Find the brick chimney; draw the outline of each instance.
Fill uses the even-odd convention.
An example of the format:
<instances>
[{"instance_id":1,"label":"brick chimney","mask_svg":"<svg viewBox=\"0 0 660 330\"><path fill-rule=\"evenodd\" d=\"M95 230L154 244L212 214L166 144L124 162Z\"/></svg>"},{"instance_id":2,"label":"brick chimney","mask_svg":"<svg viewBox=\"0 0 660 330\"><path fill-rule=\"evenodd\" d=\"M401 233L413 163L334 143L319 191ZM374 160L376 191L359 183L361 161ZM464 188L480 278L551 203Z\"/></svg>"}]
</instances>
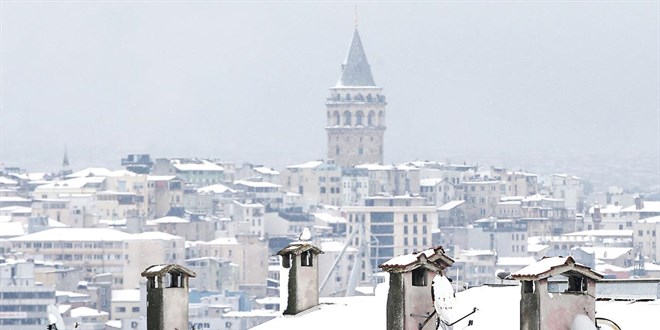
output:
<instances>
[{"instance_id":1,"label":"brick chimney","mask_svg":"<svg viewBox=\"0 0 660 330\"><path fill-rule=\"evenodd\" d=\"M308 241L294 241L276 254L281 256L283 269L288 270L287 292L288 292L286 308L282 314L289 315L294 315L317 306L319 302L318 265L318 255L324 253L321 249L313 245Z\"/></svg>"},{"instance_id":2,"label":"brick chimney","mask_svg":"<svg viewBox=\"0 0 660 330\"><path fill-rule=\"evenodd\" d=\"M189 328L188 319L188 293L189 277L196 277L195 272L176 264L151 265L140 274L147 279L147 330L176 329L182 330Z\"/></svg>"},{"instance_id":3,"label":"brick chimney","mask_svg":"<svg viewBox=\"0 0 660 330\"><path fill-rule=\"evenodd\" d=\"M446 256L442 247L438 247L420 252L395 257L379 266L383 270L389 272L389 289L387 301L387 330L410 330L435 329L435 319L431 323L428 319L435 309L433 304L431 283L435 275L444 273L444 269L452 265L454 260Z\"/></svg>"},{"instance_id":4,"label":"brick chimney","mask_svg":"<svg viewBox=\"0 0 660 330\"><path fill-rule=\"evenodd\" d=\"M520 330L561 330L570 329L576 319L587 317L595 324L595 298L596 282L603 278L603 275L594 271L588 267L577 263L570 256L545 258L512 274L511 277L521 281L520 324ZM568 281L554 281L550 278L561 275L565 276Z\"/></svg>"}]
</instances>

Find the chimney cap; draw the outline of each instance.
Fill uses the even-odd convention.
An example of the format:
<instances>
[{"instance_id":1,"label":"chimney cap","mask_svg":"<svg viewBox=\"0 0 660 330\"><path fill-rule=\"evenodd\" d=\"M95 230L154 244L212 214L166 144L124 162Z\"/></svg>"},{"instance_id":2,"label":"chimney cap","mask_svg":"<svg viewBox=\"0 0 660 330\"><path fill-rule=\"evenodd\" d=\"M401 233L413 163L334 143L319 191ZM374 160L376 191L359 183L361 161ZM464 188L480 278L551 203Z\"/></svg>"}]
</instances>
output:
<instances>
[{"instance_id":1,"label":"chimney cap","mask_svg":"<svg viewBox=\"0 0 660 330\"><path fill-rule=\"evenodd\" d=\"M393 258L379 265L379 267L386 271L393 273L402 273L411 271L420 267L424 267L437 272L452 265L455 261L446 255L444 249L440 246L420 252L414 252L410 254L402 255Z\"/></svg>"},{"instance_id":2,"label":"chimney cap","mask_svg":"<svg viewBox=\"0 0 660 330\"><path fill-rule=\"evenodd\" d=\"M299 255L306 251L310 251L315 254L323 254L324 252L319 248L307 241L293 241L288 246L277 252L277 254L282 256L292 254Z\"/></svg>"},{"instance_id":3,"label":"chimney cap","mask_svg":"<svg viewBox=\"0 0 660 330\"><path fill-rule=\"evenodd\" d=\"M514 279L522 281L539 280L562 274L577 275L587 277L595 281L602 279L604 275L591 269L590 267L575 262L575 260L570 256L566 257L545 257L537 263L528 266L510 275Z\"/></svg>"},{"instance_id":4,"label":"chimney cap","mask_svg":"<svg viewBox=\"0 0 660 330\"><path fill-rule=\"evenodd\" d=\"M154 265L150 266L144 270L141 274L142 277L149 277L162 276L169 273L170 274L174 273L178 275L185 275L191 277L197 277L195 272L177 264L160 264L158 265Z\"/></svg>"}]
</instances>

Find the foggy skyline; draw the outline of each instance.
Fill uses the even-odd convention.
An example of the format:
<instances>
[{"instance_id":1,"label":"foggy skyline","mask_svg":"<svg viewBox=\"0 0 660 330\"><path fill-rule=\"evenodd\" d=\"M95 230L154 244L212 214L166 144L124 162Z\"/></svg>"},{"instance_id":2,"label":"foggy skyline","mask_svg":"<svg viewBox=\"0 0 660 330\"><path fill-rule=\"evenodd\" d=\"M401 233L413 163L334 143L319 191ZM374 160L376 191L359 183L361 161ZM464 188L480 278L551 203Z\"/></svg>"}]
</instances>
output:
<instances>
[{"instance_id":1,"label":"foggy skyline","mask_svg":"<svg viewBox=\"0 0 660 330\"><path fill-rule=\"evenodd\" d=\"M149 153L155 157L208 157L237 162L249 161L275 167L326 157L325 100L338 78L352 36L354 3L208 2L1 2L0 165L21 166L34 170L58 170L66 144L72 167L99 166L119 167L119 159L129 153ZM383 88L388 101L385 140L385 163L422 159L482 162L493 160L512 167L528 166L529 154L571 157L587 152L638 162L639 157L649 157L657 169L659 108L659 2L518 2L358 3L360 35L377 85Z\"/></svg>"}]
</instances>

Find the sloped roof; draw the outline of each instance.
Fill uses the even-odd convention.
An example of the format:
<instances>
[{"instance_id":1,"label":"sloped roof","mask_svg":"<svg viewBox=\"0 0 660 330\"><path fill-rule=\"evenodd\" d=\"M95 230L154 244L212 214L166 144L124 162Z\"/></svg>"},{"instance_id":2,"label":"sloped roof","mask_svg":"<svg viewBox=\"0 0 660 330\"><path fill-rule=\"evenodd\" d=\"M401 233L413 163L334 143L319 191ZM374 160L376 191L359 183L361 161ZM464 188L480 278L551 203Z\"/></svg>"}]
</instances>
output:
<instances>
[{"instance_id":1,"label":"sloped roof","mask_svg":"<svg viewBox=\"0 0 660 330\"><path fill-rule=\"evenodd\" d=\"M528 266L512 274L511 277L518 280L538 280L566 273L577 273L592 279L595 280L599 280L605 277L601 274L584 265L575 262L573 258L569 256L570 257L553 257L545 258L534 264Z\"/></svg>"},{"instance_id":2,"label":"sloped roof","mask_svg":"<svg viewBox=\"0 0 660 330\"><path fill-rule=\"evenodd\" d=\"M304 252L311 251L316 254L320 254L325 253L321 249L313 245L307 241L296 241L295 242L291 242L288 246L277 252L277 255L282 255L280 256L291 254L299 255Z\"/></svg>"},{"instance_id":3,"label":"sloped roof","mask_svg":"<svg viewBox=\"0 0 660 330\"><path fill-rule=\"evenodd\" d=\"M354 33L350 48L346 58L342 66L342 73L337 83L337 87L349 87L376 86L371 71L370 66L367 60L357 28Z\"/></svg>"},{"instance_id":4,"label":"sloped roof","mask_svg":"<svg viewBox=\"0 0 660 330\"><path fill-rule=\"evenodd\" d=\"M180 265L174 264L161 264L159 265L154 265L150 266L141 273L141 277L156 276L161 276L167 273L174 273L183 274L187 275L191 277L197 277L195 272L184 267Z\"/></svg>"},{"instance_id":5,"label":"sloped roof","mask_svg":"<svg viewBox=\"0 0 660 330\"><path fill-rule=\"evenodd\" d=\"M386 271L395 273L408 272L420 267L425 267L435 271L451 266L454 262L454 260L446 255L445 255L443 247L438 247L419 252L414 252L410 254L402 255L393 258L379 265L380 268Z\"/></svg>"}]
</instances>

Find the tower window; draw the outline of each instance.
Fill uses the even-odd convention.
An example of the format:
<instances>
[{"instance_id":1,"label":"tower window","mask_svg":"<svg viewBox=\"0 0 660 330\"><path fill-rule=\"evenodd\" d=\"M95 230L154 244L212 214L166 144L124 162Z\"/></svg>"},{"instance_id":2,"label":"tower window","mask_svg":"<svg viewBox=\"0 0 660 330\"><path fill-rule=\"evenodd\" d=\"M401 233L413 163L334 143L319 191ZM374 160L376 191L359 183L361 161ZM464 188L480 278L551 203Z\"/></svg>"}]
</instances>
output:
<instances>
[{"instance_id":1,"label":"tower window","mask_svg":"<svg viewBox=\"0 0 660 330\"><path fill-rule=\"evenodd\" d=\"M349 111L345 111L343 114L344 118L344 125L347 126L351 126L352 121L351 114Z\"/></svg>"},{"instance_id":2,"label":"tower window","mask_svg":"<svg viewBox=\"0 0 660 330\"><path fill-rule=\"evenodd\" d=\"M340 149L337 145L336 150L336 155L339 155L340 153Z\"/></svg>"},{"instance_id":3,"label":"tower window","mask_svg":"<svg viewBox=\"0 0 660 330\"><path fill-rule=\"evenodd\" d=\"M359 155L363 155L363 149L361 146L358 150Z\"/></svg>"},{"instance_id":4,"label":"tower window","mask_svg":"<svg viewBox=\"0 0 660 330\"><path fill-rule=\"evenodd\" d=\"M374 111L370 111L368 114L367 118L367 122L369 126L373 126L374 125L374 121L375 113Z\"/></svg>"},{"instance_id":5,"label":"tower window","mask_svg":"<svg viewBox=\"0 0 660 330\"><path fill-rule=\"evenodd\" d=\"M356 125L363 125L363 121L364 113L362 111L358 111L357 113L356 111Z\"/></svg>"}]
</instances>

